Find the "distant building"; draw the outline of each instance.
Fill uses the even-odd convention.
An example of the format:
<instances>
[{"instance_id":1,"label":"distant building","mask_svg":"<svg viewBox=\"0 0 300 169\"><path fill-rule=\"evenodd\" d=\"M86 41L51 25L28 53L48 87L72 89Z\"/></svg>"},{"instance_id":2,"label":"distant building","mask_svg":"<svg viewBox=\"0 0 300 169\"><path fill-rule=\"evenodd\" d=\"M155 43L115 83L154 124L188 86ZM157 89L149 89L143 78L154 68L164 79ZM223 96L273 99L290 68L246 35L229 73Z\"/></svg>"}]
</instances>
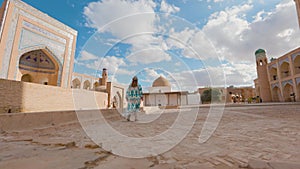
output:
<instances>
[{"instance_id":1,"label":"distant building","mask_svg":"<svg viewBox=\"0 0 300 169\"><path fill-rule=\"evenodd\" d=\"M272 59L272 60L269 64L267 60L266 51L262 49L258 49L255 53L256 58L257 74L258 78L254 80L255 84L256 94L261 98L263 102L281 102L300 101L300 48L297 48L280 57L276 59Z\"/></svg>"},{"instance_id":2,"label":"distant building","mask_svg":"<svg viewBox=\"0 0 300 169\"><path fill-rule=\"evenodd\" d=\"M226 88L222 87L213 87L213 89L215 89L219 91L220 93L220 102L233 103L248 102L250 98L251 101L255 96L255 89L252 87L251 86L247 87L238 87L230 86ZM212 88L208 87L205 87L203 88L199 88L198 90L201 96L202 94L203 96L203 92Z\"/></svg>"},{"instance_id":3,"label":"distant building","mask_svg":"<svg viewBox=\"0 0 300 169\"><path fill-rule=\"evenodd\" d=\"M98 91L106 91L108 79L107 70L108 69L104 68L103 67L102 76L103 77L99 78L92 76L90 76L73 72L72 77L72 81L71 88L76 89L82 89Z\"/></svg>"},{"instance_id":4,"label":"distant building","mask_svg":"<svg viewBox=\"0 0 300 169\"><path fill-rule=\"evenodd\" d=\"M144 100L144 106L159 106L169 108L179 108L179 106L190 105L197 105L201 104L200 97L199 93L190 93L186 91L172 91L171 89L171 85L167 79L161 76L159 77L153 82L152 87L149 88L149 93L145 93L143 94Z\"/></svg>"}]
</instances>

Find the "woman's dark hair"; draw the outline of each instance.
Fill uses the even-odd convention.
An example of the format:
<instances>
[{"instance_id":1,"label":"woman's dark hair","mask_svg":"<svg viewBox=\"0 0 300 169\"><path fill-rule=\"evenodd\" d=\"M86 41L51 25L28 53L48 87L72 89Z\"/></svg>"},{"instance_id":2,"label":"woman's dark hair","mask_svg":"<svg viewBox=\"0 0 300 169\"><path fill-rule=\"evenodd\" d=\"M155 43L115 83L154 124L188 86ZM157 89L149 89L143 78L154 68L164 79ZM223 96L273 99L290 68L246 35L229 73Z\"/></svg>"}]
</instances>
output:
<instances>
[{"instance_id":1,"label":"woman's dark hair","mask_svg":"<svg viewBox=\"0 0 300 169\"><path fill-rule=\"evenodd\" d=\"M132 80L131 86L133 87L137 87L138 85L138 79L135 75Z\"/></svg>"}]
</instances>

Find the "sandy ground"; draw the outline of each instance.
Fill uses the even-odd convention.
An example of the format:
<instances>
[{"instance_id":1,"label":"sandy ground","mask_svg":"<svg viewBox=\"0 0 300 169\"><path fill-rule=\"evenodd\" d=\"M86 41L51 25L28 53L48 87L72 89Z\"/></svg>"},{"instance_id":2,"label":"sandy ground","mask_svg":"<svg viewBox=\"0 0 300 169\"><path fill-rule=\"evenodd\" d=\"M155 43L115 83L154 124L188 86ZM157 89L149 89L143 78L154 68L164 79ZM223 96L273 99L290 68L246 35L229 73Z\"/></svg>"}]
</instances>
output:
<instances>
[{"instance_id":1,"label":"sandy ground","mask_svg":"<svg viewBox=\"0 0 300 169\"><path fill-rule=\"evenodd\" d=\"M200 144L198 139L209 111L209 107L201 107L192 128L184 139L171 149L164 153L143 158L127 158L115 154L113 149L109 150L103 147L101 143L95 144L85 132L79 123L72 123L26 131L0 131L0 169L50 169L54 168L65 169L87 169L91 168L100 169L115 169L119 168L130 169L138 169L143 168L160 169L179 168L222 169L255 168L255 162L251 163L252 160L277 161L288 163L299 163L300 159L300 104L271 104L259 105L243 106L245 105L237 106L235 105L226 107L221 120L216 130L207 142ZM116 114L106 117L108 122L113 129L127 136L136 138L151 137L163 132L170 128L178 116L178 110L168 110L159 116L153 112L150 114L139 114L139 122L127 122ZM189 107L190 108L181 109L182 113L189 113L198 109ZM136 147L127 146L119 141L119 146L129 150ZM140 142L137 146L145 149L150 148ZM98 124L97 120L86 123L91 126ZM115 142L119 140L111 140Z\"/></svg>"}]
</instances>

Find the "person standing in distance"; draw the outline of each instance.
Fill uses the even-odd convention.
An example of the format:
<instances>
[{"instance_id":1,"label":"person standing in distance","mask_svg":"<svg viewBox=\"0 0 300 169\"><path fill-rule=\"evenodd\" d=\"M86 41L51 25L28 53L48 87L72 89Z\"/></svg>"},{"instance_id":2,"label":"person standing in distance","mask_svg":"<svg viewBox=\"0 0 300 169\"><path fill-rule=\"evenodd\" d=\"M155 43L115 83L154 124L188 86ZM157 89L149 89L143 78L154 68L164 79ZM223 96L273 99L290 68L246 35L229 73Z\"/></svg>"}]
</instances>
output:
<instances>
[{"instance_id":1,"label":"person standing in distance","mask_svg":"<svg viewBox=\"0 0 300 169\"><path fill-rule=\"evenodd\" d=\"M143 102L143 97L142 88L140 84L139 85L137 76L134 76L131 83L128 88L126 94L126 100L128 104L127 105L127 110L125 114L125 119L126 117L127 121L131 121L130 120L131 115L134 115L135 119L134 121L137 121L137 114L140 110L140 105L142 100Z\"/></svg>"}]
</instances>

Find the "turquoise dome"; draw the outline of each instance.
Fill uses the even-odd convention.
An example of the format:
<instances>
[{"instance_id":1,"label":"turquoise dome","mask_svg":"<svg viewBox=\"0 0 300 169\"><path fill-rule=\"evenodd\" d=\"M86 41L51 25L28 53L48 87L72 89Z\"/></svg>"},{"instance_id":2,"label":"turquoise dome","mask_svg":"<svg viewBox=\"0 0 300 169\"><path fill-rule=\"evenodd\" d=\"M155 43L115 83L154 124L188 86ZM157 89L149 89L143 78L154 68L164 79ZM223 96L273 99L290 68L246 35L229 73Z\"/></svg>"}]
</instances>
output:
<instances>
[{"instance_id":1,"label":"turquoise dome","mask_svg":"<svg viewBox=\"0 0 300 169\"><path fill-rule=\"evenodd\" d=\"M266 53L267 52L263 49L259 49L255 51L255 55L262 53Z\"/></svg>"}]
</instances>

